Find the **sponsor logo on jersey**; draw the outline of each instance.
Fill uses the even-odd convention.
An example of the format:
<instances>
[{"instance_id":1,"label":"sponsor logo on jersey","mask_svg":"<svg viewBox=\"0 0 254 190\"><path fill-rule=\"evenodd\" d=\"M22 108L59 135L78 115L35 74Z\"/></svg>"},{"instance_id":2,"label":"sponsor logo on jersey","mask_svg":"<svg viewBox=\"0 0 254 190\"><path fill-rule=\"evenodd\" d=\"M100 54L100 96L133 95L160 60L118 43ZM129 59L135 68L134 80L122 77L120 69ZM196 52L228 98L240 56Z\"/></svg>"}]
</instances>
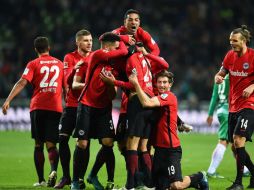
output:
<instances>
[{"instance_id":1,"label":"sponsor logo on jersey","mask_svg":"<svg viewBox=\"0 0 254 190\"><path fill-rule=\"evenodd\" d=\"M56 60L44 60L46 61L42 60L41 59L40 64L55 64L59 62Z\"/></svg>"},{"instance_id":2,"label":"sponsor logo on jersey","mask_svg":"<svg viewBox=\"0 0 254 190\"><path fill-rule=\"evenodd\" d=\"M243 64L243 69L245 69L245 70L249 68L249 62L248 64L247 62Z\"/></svg>"},{"instance_id":3,"label":"sponsor logo on jersey","mask_svg":"<svg viewBox=\"0 0 254 190\"><path fill-rule=\"evenodd\" d=\"M27 69L26 67L23 73L23 75L27 75L29 71L28 67Z\"/></svg>"},{"instance_id":4,"label":"sponsor logo on jersey","mask_svg":"<svg viewBox=\"0 0 254 190\"><path fill-rule=\"evenodd\" d=\"M85 134L84 130L79 130L78 132L80 136L81 134L81 136Z\"/></svg>"},{"instance_id":5,"label":"sponsor logo on jersey","mask_svg":"<svg viewBox=\"0 0 254 190\"><path fill-rule=\"evenodd\" d=\"M168 94L164 93L166 94L161 94L161 98L164 99L166 99L168 96Z\"/></svg>"},{"instance_id":6,"label":"sponsor logo on jersey","mask_svg":"<svg viewBox=\"0 0 254 190\"><path fill-rule=\"evenodd\" d=\"M233 76L237 76L244 77L248 76L248 72L240 71L236 70L238 71L234 71L230 70L230 74Z\"/></svg>"}]
</instances>

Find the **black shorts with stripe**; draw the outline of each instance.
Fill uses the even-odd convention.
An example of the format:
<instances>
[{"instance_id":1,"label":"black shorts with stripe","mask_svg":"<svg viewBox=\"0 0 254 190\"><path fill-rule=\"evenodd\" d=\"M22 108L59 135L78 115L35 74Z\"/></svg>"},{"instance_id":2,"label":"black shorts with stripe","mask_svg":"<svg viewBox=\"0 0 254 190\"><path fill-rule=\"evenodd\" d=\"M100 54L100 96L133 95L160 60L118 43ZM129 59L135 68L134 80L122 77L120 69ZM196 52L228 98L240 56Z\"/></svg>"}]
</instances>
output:
<instances>
[{"instance_id":1,"label":"black shorts with stripe","mask_svg":"<svg viewBox=\"0 0 254 190\"><path fill-rule=\"evenodd\" d=\"M61 118L59 127L60 131L60 135L63 134L68 134L66 135L71 136L76 125L77 109L77 107L65 107Z\"/></svg>"},{"instance_id":2,"label":"black shorts with stripe","mask_svg":"<svg viewBox=\"0 0 254 190\"><path fill-rule=\"evenodd\" d=\"M91 138L99 139L106 138L114 138L115 136L115 131L112 118L112 106L111 106L104 108L96 108L85 105L79 103L77 111L77 117L76 126L74 132L73 137L77 138L81 140L88 140Z\"/></svg>"},{"instance_id":3,"label":"black shorts with stripe","mask_svg":"<svg viewBox=\"0 0 254 190\"><path fill-rule=\"evenodd\" d=\"M182 155L182 150L180 146L179 147L173 148L167 148L155 147L155 151L153 160L152 173L153 181L156 188L157 189L163 190L169 188L171 183L173 183L177 181L182 181L181 161Z\"/></svg>"},{"instance_id":4,"label":"black shorts with stripe","mask_svg":"<svg viewBox=\"0 0 254 190\"><path fill-rule=\"evenodd\" d=\"M233 135L238 135L246 138L246 141L250 141L252 142L251 136L252 136L254 128L254 110L246 108L239 111L240 112L233 113L229 113L229 117L228 121L229 123L228 138L231 143L233 143Z\"/></svg>"},{"instance_id":5,"label":"black shorts with stripe","mask_svg":"<svg viewBox=\"0 0 254 190\"><path fill-rule=\"evenodd\" d=\"M154 110L150 109L143 108L139 100L137 95L134 95L133 97L129 99L127 109L127 135L130 137L134 136L147 139L150 137L151 129L151 120L150 120L152 117L153 111Z\"/></svg>"},{"instance_id":6,"label":"black shorts with stripe","mask_svg":"<svg viewBox=\"0 0 254 190\"><path fill-rule=\"evenodd\" d=\"M47 142L57 143L59 139L59 125L61 114L60 112L51 111L47 110L35 110L31 112L30 111L31 125L31 130L32 138L39 141L44 142L49 141Z\"/></svg>"},{"instance_id":7,"label":"black shorts with stripe","mask_svg":"<svg viewBox=\"0 0 254 190\"><path fill-rule=\"evenodd\" d=\"M127 114L125 113L120 113L117 125L116 131L116 135L115 140L119 142L120 141L125 140L127 137L126 133L127 131L126 121L127 119Z\"/></svg>"}]
</instances>

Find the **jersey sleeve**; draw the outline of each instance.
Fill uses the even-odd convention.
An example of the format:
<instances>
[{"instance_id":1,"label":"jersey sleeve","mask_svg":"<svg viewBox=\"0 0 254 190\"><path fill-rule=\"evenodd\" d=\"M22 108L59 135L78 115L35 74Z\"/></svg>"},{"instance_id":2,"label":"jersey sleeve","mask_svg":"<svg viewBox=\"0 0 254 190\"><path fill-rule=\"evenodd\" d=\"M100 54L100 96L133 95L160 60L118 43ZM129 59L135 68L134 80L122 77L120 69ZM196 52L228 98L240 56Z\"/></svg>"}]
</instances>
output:
<instances>
[{"instance_id":1,"label":"jersey sleeve","mask_svg":"<svg viewBox=\"0 0 254 190\"><path fill-rule=\"evenodd\" d=\"M72 84L72 82L75 72L75 70L73 70L74 66L73 63L74 65L73 61L74 63L73 57L67 54L64 58L64 87L68 87L67 86Z\"/></svg>"},{"instance_id":2,"label":"jersey sleeve","mask_svg":"<svg viewBox=\"0 0 254 190\"><path fill-rule=\"evenodd\" d=\"M120 41L119 47L120 48L115 50L109 51L102 49L101 51L97 51L95 55L99 62L100 61L109 61L111 59L117 58L127 55L128 53L127 47L125 46L124 42Z\"/></svg>"},{"instance_id":3,"label":"jersey sleeve","mask_svg":"<svg viewBox=\"0 0 254 190\"><path fill-rule=\"evenodd\" d=\"M22 75L22 78L25 79L31 83L32 79L33 79L35 66L35 62L29 62L26 67Z\"/></svg>"},{"instance_id":4,"label":"jersey sleeve","mask_svg":"<svg viewBox=\"0 0 254 190\"><path fill-rule=\"evenodd\" d=\"M76 70L75 75L75 76L82 77L80 78L85 79L86 75L87 67L87 65L86 64L82 65L79 69Z\"/></svg>"},{"instance_id":5,"label":"jersey sleeve","mask_svg":"<svg viewBox=\"0 0 254 190\"><path fill-rule=\"evenodd\" d=\"M122 41L126 44L129 44L129 36L127 35L119 35L119 36L121 40Z\"/></svg>"},{"instance_id":6,"label":"jersey sleeve","mask_svg":"<svg viewBox=\"0 0 254 190\"><path fill-rule=\"evenodd\" d=\"M154 55L158 55L160 54L160 50L157 44L154 40L149 33L141 28L139 28L141 34L143 39L143 43L145 46L146 47L149 49L150 53Z\"/></svg>"},{"instance_id":7,"label":"jersey sleeve","mask_svg":"<svg viewBox=\"0 0 254 190\"><path fill-rule=\"evenodd\" d=\"M131 84L133 83L121 81L119 80L115 80L114 83L115 86L130 90L134 90L135 89L133 85Z\"/></svg>"},{"instance_id":8,"label":"jersey sleeve","mask_svg":"<svg viewBox=\"0 0 254 190\"><path fill-rule=\"evenodd\" d=\"M218 85L214 83L212 96L210 101L208 113L209 116L212 116L213 114L218 101Z\"/></svg>"},{"instance_id":9,"label":"jersey sleeve","mask_svg":"<svg viewBox=\"0 0 254 190\"><path fill-rule=\"evenodd\" d=\"M169 93L163 93L165 94L161 94L157 96L158 100L159 100L160 104L161 107L166 106L172 106L177 104L177 100L175 96Z\"/></svg>"},{"instance_id":10,"label":"jersey sleeve","mask_svg":"<svg viewBox=\"0 0 254 190\"><path fill-rule=\"evenodd\" d=\"M150 64L151 63L152 72L155 73L159 72L160 71L166 69L166 71L169 67L169 65L165 59L161 57L151 54L148 54L144 57L146 57L150 60L151 60Z\"/></svg>"},{"instance_id":11,"label":"jersey sleeve","mask_svg":"<svg viewBox=\"0 0 254 190\"><path fill-rule=\"evenodd\" d=\"M232 54L232 51L229 51L224 58L222 64L222 68L226 70L227 71L229 71L230 58Z\"/></svg>"}]
</instances>

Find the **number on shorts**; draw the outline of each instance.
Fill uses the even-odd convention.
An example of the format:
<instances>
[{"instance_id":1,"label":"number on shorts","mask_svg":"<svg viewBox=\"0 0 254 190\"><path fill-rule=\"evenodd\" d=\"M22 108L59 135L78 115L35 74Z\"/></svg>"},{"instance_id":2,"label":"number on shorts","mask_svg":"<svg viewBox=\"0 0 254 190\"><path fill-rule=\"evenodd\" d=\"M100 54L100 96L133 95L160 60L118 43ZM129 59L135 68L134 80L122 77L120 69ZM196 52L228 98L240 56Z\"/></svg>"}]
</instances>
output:
<instances>
[{"instance_id":1,"label":"number on shorts","mask_svg":"<svg viewBox=\"0 0 254 190\"><path fill-rule=\"evenodd\" d=\"M169 176L170 175L174 175L175 173L175 167L172 165L168 167Z\"/></svg>"},{"instance_id":2,"label":"number on shorts","mask_svg":"<svg viewBox=\"0 0 254 190\"><path fill-rule=\"evenodd\" d=\"M241 120L241 128L244 128L246 131L246 129L248 125L248 120L242 119Z\"/></svg>"},{"instance_id":3,"label":"number on shorts","mask_svg":"<svg viewBox=\"0 0 254 190\"><path fill-rule=\"evenodd\" d=\"M45 66L41 67L40 72L40 73L44 74L44 76L41 82L40 81L40 86L41 88L48 87L57 87L58 83L56 81L59 75L59 67L55 65L54 65L51 67ZM49 75L52 71L53 72L55 73L53 77L51 79L49 83L45 81L47 81L49 77Z\"/></svg>"}]
</instances>

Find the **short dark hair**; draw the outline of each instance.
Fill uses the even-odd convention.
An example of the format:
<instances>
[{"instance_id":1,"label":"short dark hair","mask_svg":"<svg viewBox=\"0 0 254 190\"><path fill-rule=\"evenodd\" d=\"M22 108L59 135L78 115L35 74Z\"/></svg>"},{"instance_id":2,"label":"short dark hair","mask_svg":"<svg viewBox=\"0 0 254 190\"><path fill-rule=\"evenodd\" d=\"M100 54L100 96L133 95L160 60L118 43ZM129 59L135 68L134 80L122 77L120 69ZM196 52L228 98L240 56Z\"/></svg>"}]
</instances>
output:
<instances>
[{"instance_id":1,"label":"short dark hair","mask_svg":"<svg viewBox=\"0 0 254 190\"><path fill-rule=\"evenodd\" d=\"M156 82L158 78L161 77L167 77L169 82L169 83L173 83L174 81L174 74L173 73L166 70L164 70L160 71L160 72L156 74Z\"/></svg>"},{"instance_id":2,"label":"short dark hair","mask_svg":"<svg viewBox=\"0 0 254 190\"><path fill-rule=\"evenodd\" d=\"M107 32L103 34L99 37L99 40L102 42L113 42L120 41L120 37L118 35L111 32Z\"/></svg>"},{"instance_id":3,"label":"short dark hair","mask_svg":"<svg viewBox=\"0 0 254 190\"><path fill-rule=\"evenodd\" d=\"M48 51L49 49L49 41L47 37L39 36L36 38L35 38L34 42L34 46L38 53L44 53Z\"/></svg>"},{"instance_id":4,"label":"short dark hair","mask_svg":"<svg viewBox=\"0 0 254 190\"><path fill-rule=\"evenodd\" d=\"M240 33L242 36L242 37L246 39L246 43L249 43L252 36L251 36L250 32L247 27L246 25L241 25L241 28L237 28L232 31L233 35L234 34Z\"/></svg>"},{"instance_id":5,"label":"short dark hair","mask_svg":"<svg viewBox=\"0 0 254 190\"><path fill-rule=\"evenodd\" d=\"M81 36L87 36L92 34L87 30L83 29L81 30L80 30L76 33L75 38L76 36L76 39Z\"/></svg>"},{"instance_id":6,"label":"short dark hair","mask_svg":"<svg viewBox=\"0 0 254 190\"><path fill-rule=\"evenodd\" d=\"M140 16L139 11L132 9L130 9L126 11L124 15L124 19L126 19L127 18L129 14L135 13L135 14L139 15L140 18Z\"/></svg>"}]
</instances>

